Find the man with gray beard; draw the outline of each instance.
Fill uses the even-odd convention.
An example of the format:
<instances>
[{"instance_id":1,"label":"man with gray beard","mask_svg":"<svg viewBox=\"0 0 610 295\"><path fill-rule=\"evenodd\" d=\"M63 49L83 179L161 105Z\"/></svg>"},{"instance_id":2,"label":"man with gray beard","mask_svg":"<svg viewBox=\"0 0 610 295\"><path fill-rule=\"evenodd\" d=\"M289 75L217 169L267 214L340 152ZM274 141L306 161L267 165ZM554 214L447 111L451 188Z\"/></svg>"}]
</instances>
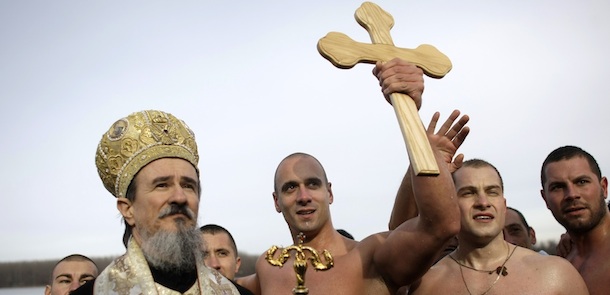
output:
<instances>
[{"instance_id":1,"label":"man with gray beard","mask_svg":"<svg viewBox=\"0 0 610 295\"><path fill-rule=\"evenodd\" d=\"M216 294L221 295L240 294L233 283L216 271L205 266L201 255L203 247L196 222L199 207L200 189L197 147L193 133L182 120L162 111L150 110L135 113L117 121L103 136L98 147L95 160L99 175L105 187L117 199L117 207L126 225L123 239L128 251L113 261L97 278L94 283L87 283L71 294L114 294L123 295L146 294L172 295L177 294Z\"/></svg>"},{"instance_id":2,"label":"man with gray beard","mask_svg":"<svg viewBox=\"0 0 610 295\"><path fill-rule=\"evenodd\" d=\"M566 229L571 241L571 247L565 257L580 272L591 295L607 294L610 287L610 263L606 263L610 258L610 214L605 200L608 196L608 180L602 174L598 164L591 154L576 146L563 146L552 151L543 162L541 173L541 194L548 208L552 213L557 221Z\"/></svg>"}]
</instances>

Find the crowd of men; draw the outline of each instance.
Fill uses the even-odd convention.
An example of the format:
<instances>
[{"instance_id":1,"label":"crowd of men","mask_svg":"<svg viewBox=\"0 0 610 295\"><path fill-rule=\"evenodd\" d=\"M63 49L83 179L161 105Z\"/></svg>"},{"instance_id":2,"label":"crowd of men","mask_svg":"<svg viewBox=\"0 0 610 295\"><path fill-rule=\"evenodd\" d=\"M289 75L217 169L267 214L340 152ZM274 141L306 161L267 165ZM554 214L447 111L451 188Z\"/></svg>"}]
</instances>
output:
<instances>
[{"instance_id":1,"label":"crowd of men","mask_svg":"<svg viewBox=\"0 0 610 295\"><path fill-rule=\"evenodd\" d=\"M610 264L605 263L610 255L610 214L606 203L608 183L594 158L587 152L575 146L558 147L544 159L541 170L541 196L557 221L567 230L562 240L562 257L531 251L536 241L535 231L518 210L506 206L503 181L499 171L489 162L475 157L467 160L457 152L470 131L466 124L469 118L456 111L436 130L439 114L434 115L427 129L427 137L439 169L438 176L417 175L408 167L396 197L388 231L375 233L356 241L334 228L330 207L336 197L323 165L311 154L294 152L281 160L275 172L273 198L276 211L284 217L294 244L332 255L324 270L299 273L298 256L287 257L287 264L294 267L278 267L268 262L270 253L262 253L256 263L254 274L236 278L241 262L235 241L228 230L212 223L198 228L197 221L201 192L198 150L193 131L183 121L171 114L158 110L148 110L133 113L115 122L102 136L96 152L96 166L103 185L113 195L125 225L123 239L127 251L99 273L94 262L81 255L70 255L57 263L44 294L257 294L289 294L295 292L295 284L300 281L310 294L606 294L610 280ZM423 70L408 62L396 59L375 65L373 73L379 81L386 100L393 93L405 93L420 107L424 85ZM319 259L304 251L305 263Z\"/></svg>"}]
</instances>

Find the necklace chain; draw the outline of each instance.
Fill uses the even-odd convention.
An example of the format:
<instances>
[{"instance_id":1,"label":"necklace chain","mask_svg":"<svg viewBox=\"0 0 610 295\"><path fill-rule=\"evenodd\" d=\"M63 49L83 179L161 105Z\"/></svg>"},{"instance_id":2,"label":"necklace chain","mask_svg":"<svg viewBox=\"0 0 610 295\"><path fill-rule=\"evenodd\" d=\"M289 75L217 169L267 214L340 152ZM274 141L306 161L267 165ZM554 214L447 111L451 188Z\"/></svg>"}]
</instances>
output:
<instances>
[{"instance_id":1,"label":"necklace chain","mask_svg":"<svg viewBox=\"0 0 610 295\"><path fill-rule=\"evenodd\" d=\"M500 266L494 270L488 271L490 270L480 270L463 264L459 262L451 255L448 256L460 266L460 272L462 280L469 294L472 295L472 294L465 280L462 268L463 267L480 272L487 272L489 275L496 271L497 277L491 284L481 295L486 295L494 286L497 282L499 280L500 276L504 276L508 275L507 267L505 265L514 253L517 247L515 246L510 253L510 247L507 243L507 257L504 261L501 266Z\"/></svg>"}]
</instances>

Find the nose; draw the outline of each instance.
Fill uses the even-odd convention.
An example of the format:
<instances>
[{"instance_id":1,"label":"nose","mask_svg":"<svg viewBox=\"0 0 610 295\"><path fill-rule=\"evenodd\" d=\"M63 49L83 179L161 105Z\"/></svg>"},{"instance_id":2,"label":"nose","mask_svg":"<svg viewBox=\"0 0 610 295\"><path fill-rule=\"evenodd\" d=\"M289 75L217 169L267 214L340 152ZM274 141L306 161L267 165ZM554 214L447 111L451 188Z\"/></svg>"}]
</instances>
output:
<instances>
[{"instance_id":1,"label":"nose","mask_svg":"<svg viewBox=\"0 0 610 295\"><path fill-rule=\"evenodd\" d=\"M476 195L475 200L475 206L481 208L486 208L490 206L489 204L487 195L484 193L480 193Z\"/></svg>"},{"instance_id":2,"label":"nose","mask_svg":"<svg viewBox=\"0 0 610 295\"><path fill-rule=\"evenodd\" d=\"M309 190L304 186L306 185L301 185L298 192L297 197L297 202L300 204L306 204L312 201L312 197Z\"/></svg>"},{"instance_id":3,"label":"nose","mask_svg":"<svg viewBox=\"0 0 610 295\"><path fill-rule=\"evenodd\" d=\"M564 198L568 198L572 199L580 197L579 196L577 186L572 183L568 183L565 189L564 194L565 192Z\"/></svg>"},{"instance_id":4,"label":"nose","mask_svg":"<svg viewBox=\"0 0 610 295\"><path fill-rule=\"evenodd\" d=\"M213 268L217 270L220 269L220 265L218 260L216 256L215 255L211 253L205 260L204 262L208 267Z\"/></svg>"},{"instance_id":5,"label":"nose","mask_svg":"<svg viewBox=\"0 0 610 295\"><path fill-rule=\"evenodd\" d=\"M77 280L73 280L70 284L70 291L71 291L75 290L81 286L80 282Z\"/></svg>"},{"instance_id":6,"label":"nose","mask_svg":"<svg viewBox=\"0 0 610 295\"><path fill-rule=\"evenodd\" d=\"M187 197L185 189L181 186L180 185L176 185L174 190L173 190L169 201L170 203L181 204L185 204L187 201Z\"/></svg>"}]
</instances>

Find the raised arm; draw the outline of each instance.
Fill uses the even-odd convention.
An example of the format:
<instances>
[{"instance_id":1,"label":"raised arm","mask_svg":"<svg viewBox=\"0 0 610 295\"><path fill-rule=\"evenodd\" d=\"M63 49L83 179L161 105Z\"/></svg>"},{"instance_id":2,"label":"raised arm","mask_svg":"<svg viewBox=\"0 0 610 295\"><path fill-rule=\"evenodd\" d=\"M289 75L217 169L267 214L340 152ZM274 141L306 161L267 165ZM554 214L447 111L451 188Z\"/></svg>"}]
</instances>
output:
<instances>
[{"instance_id":1,"label":"raised arm","mask_svg":"<svg viewBox=\"0 0 610 295\"><path fill-rule=\"evenodd\" d=\"M454 110L435 135L434 131L440 115L439 111L434 114L428 126L427 131L428 137L431 144L437 143L443 146L438 146L438 150L442 153L443 158L447 165L449 172L452 173L460 167L464 158L463 153L454 158L456 152L464 141L470 131L466 125L470 118L466 115L462 116L456 123L455 120L459 117L460 113L458 110ZM411 180L412 171L410 166L402 181L396 196L390 219L389 226L390 231L394 229L404 222L418 215L418 211L414 196ZM448 140L439 140L444 137Z\"/></svg>"},{"instance_id":2,"label":"raised arm","mask_svg":"<svg viewBox=\"0 0 610 295\"><path fill-rule=\"evenodd\" d=\"M411 176L412 189L417 207L419 211L419 216L404 222L389 234L381 244L375 249L374 262L376 267L388 282L392 282L396 286L408 285L425 273L434 261L438 253L446 242L460 231L460 215L456 200L456 192L445 157L441 148L446 141L452 141L441 135L438 143L431 141L431 146L440 171L438 176ZM402 92L407 94L415 100L417 105L421 106L421 94L423 90L423 77L420 69L419 73L421 81L414 77L417 73L413 66L404 61L395 59L384 64L378 63L373 72L378 78L383 92L386 96L393 92ZM428 138L437 138L434 134Z\"/></svg>"}]
</instances>

